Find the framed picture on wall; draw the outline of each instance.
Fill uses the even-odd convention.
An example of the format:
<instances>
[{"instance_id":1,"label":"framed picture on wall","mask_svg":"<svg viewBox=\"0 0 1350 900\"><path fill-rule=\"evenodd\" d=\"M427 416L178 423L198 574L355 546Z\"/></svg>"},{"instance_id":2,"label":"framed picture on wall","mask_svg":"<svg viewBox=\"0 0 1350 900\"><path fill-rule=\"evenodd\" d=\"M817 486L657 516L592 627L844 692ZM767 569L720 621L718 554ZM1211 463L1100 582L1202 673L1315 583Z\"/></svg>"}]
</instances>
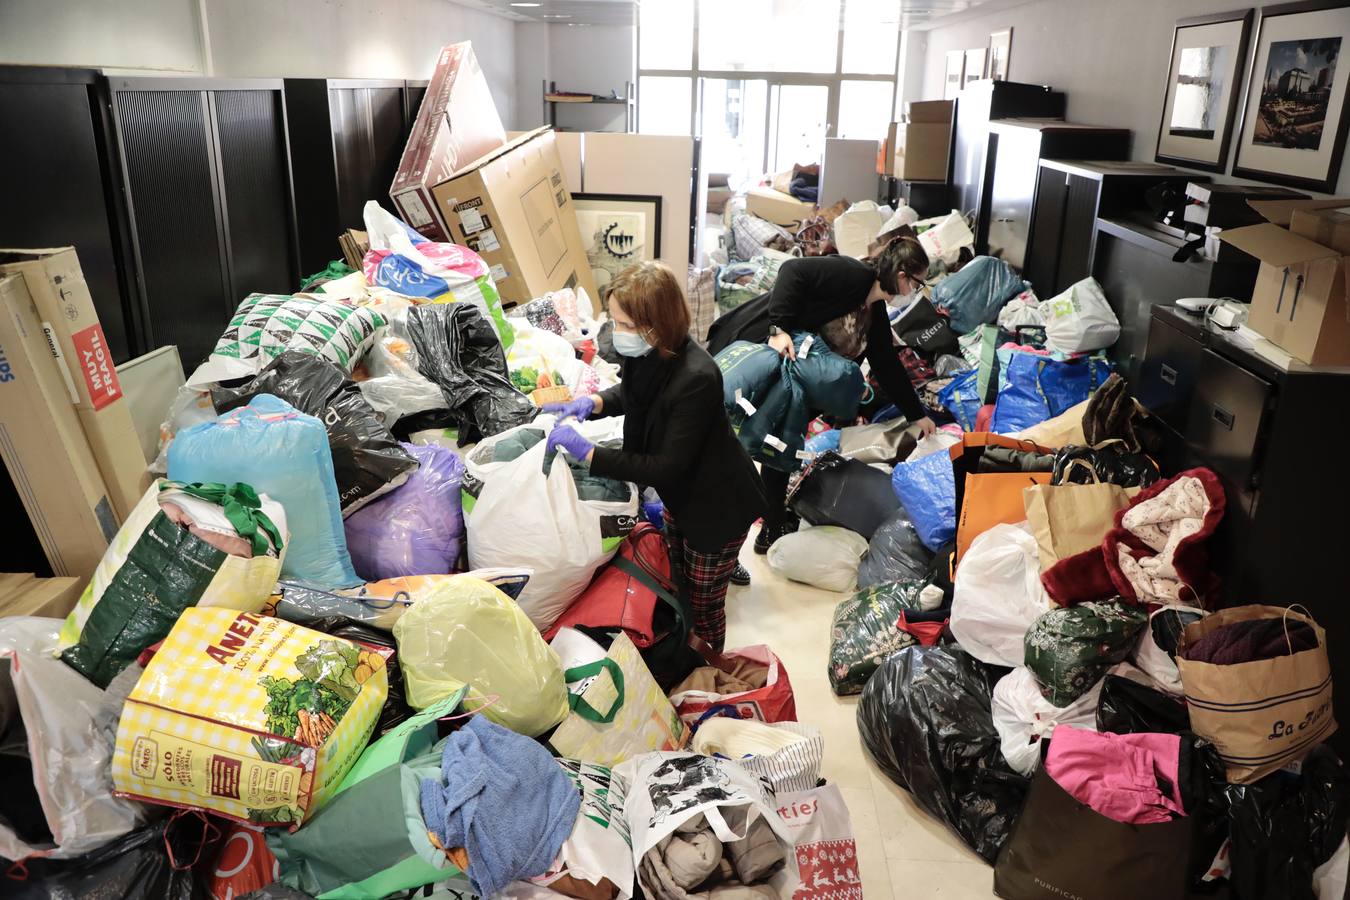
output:
<instances>
[{"instance_id":1,"label":"framed picture on wall","mask_svg":"<svg viewBox=\"0 0 1350 900\"><path fill-rule=\"evenodd\" d=\"M662 197L657 195L574 193L572 197L582 239L602 303L607 299L609 284L617 274L637 262L657 260L660 256Z\"/></svg>"},{"instance_id":2,"label":"framed picture on wall","mask_svg":"<svg viewBox=\"0 0 1350 900\"><path fill-rule=\"evenodd\" d=\"M1350 120L1347 116L1347 84L1350 80L1350 64L1342 61L1342 52L1350 50L1350 4L1320 0L1263 7L1233 175L1312 191L1333 192L1340 170Z\"/></svg>"},{"instance_id":3,"label":"framed picture on wall","mask_svg":"<svg viewBox=\"0 0 1350 900\"><path fill-rule=\"evenodd\" d=\"M963 76L965 63L965 52L959 50L947 51L943 99L955 99L965 84Z\"/></svg>"},{"instance_id":4,"label":"framed picture on wall","mask_svg":"<svg viewBox=\"0 0 1350 900\"><path fill-rule=\"evenodd\" d=\"M1174 29L1169 70L1155 157L1157 161L1217 172L1226 168L1228 148L1239 103L1254 10L1248 9L1179 20Z\"/></svg>"},{"instance_id":5,"label":"framed picture on wall","mask_svg":"<svg viewBox=\"0 0 1350 900\"><path fill-rule=\"evenodd\" d=\"M964 51L964 67L963 86L971 82L985 77L985 71L987 52L986 48L977 48Z\"/></svg>"},{"instance_id":6,"label":"framed picture on wall","mask_svg":"<svg viewBox=\"0 0 1350 900\"><path fill-rule=\"evenodd\" d=\"M988 77L992 80L1007 80L1008 76L1012 35L1013 29L1011 27L991 33L990 38L987 69Z\"/></svg>"}]
</instances>

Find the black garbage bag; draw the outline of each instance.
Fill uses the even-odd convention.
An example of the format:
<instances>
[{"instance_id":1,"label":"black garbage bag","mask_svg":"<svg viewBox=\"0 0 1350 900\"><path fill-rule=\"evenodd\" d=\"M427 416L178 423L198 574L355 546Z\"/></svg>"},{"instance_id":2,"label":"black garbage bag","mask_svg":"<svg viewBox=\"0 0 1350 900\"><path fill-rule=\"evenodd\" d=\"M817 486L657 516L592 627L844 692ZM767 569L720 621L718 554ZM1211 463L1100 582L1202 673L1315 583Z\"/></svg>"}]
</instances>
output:
<instances>
[{"instance_id":1,"label":"black garbage bag","mask_svg":"<svg viewBox=\"0 0 1350 900\"><path fill-rule=\"evenodd\" d=\"M1030 781L1014 772L1005 762L990 712L992 691L984 669L959 646L910 647L890 657L869 679L857 708L858 725L864 745L888 777L911 792L918 804L952 828L978 854L993 864L1022 806Z\"/></svg>"},{"instance_id":2,"label":"black garbage bag","mask_svg":"<svg viewBox=\"0 0 1350 900\"><path fill-rule=\"evenodd\" d=\"M1065 484L1088 484L1100 482L1116 484L1122 487L1145 487L1157 481L1160 476L1158 466L1147 455L1127 451L1122 443L1108 443L1098 448L1071 445L1062 448L1055 454L1051 483L1056 485Z\"/></svg>"},{"instance_id":3,"label":"black garbage bag","mask_svg":"<svg viewBox=\"0 0 1350 900\"><path fill-rule=\"evenodd\" d=\"M1328 746L1316 746L1303 761L1300 775L1281 770L1250 785L1228 785L1224 793L1228 802L1231 849L1230 887L1236 900L1314 900L1313 871L1330 858L1346 835L1347 819L1350 815L1350 778L1338 757Z\"/></svg>"},{"instance_id":4,"label":"black garbage bag","mask_svg":"<svg viewBox=\"0 0 1350 900\"><path fill-rule=\"evenodd\" d=\"M407 328L417 354L419 372L442 388L450 412L460 423L460 444L471 443L532 420L537 411L528 397L520 392L510 381L504 349L489 322L477 308L466 303L414 305L408 312Z\"/></svg>"},{"instance_id":5,"label":"black garbage bag","mask_svg":"<svg viewBox=\"0 0 1350 900\"><path fill-rule=\"evenodd\" d=\"M293 350L282 353L250 381L238 388L219 387L212 390L212 401L219 414L245 405L257 395L270 394L284 400L300 412L319 418L327 430L342 511L345 516L384 493L403 483L419 464L399 444L354 383L335 364L311 354ZM304 511L287 511L298 516Z\"/></svg>"},{"instance_id":6,"label":"black garbage bag","mask_svg":"<svg viewBox=\"0 0 1350 900\"><path fill-rule=\"evenodd\" d=\"M29 859L19 868L11 867L7 877L0 876L0 895L10 900L75 900L80 897L107 900L204 900L208 895L194 877L192 866L199 860L213 858L208 846L220 836L220 829L207 823L203 817L188 814L172 816L128 834L94 851L69 860ZM26 870L26 877L16 877Z\"/></svg>"},{"instance_id":7,"label":"black garbage bag","mask_svg":"<svg viewBox=\"0 0 1350 900\"><path fill-rule=\"evenodd\" d=\"M1098 731L1121 734L1138 733L1162 733L1179 734L1189 728L1189 716L1182 701L1126 677L1108 674L1104 678L1096 713Z\"/></svg>"},{"instance_id":8,"label":"black garbage bag","mask_svg":"<svg viewBox=\"0 0 1350 900\"><path fill-rule=\"evenodd\" d=\"M923 545L906 510L901 505L879 526L870 539L868 551L859 565L857 583L859 590L891 582L924 580L935 556Z\"/></svg>"},{"instance_id":9,"label":"black garbage bag","mask_svg":"<svg viewBox=\"0 0 1350 900\"><path fill-rule=\"evenodd\" d=\"M902 509L891 483L890 474L859 461L845 458L832 449L822 454L813 461L788 497L788 505L800 517L813 525L834 525L853 531L870 540L882 524L898 510Z\"/></svg>"}]
</instances>

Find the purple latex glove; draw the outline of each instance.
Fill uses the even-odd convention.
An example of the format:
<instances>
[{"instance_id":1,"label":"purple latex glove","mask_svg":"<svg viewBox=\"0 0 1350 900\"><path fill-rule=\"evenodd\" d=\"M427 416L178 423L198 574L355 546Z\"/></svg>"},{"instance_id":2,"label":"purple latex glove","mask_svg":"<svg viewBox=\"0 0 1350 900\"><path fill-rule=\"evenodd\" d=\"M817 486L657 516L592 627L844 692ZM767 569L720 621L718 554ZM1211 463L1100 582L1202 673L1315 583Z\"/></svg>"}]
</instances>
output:
<instances>
[{"instance_id":1,"label":"purple latex glove","mask_svg":"<svg viewBox=\"0 0 1350 900\"><path fill-rule=\"evenodd\" d=\"M546 449L548 453L553 453L560 447L576 460L581 461L588 461L589 456L595 447L594 443L584 437L568 424L560 424L553 428L548 437Z\"/></svg>"},{"instance_id":2,"label":"purple latex glove","mask_svg":"<svg viewBox=\"0 0 1350 900\"><path fill-rule=\"evenodd\" d=\"M561 404L546 404L541 408L542 412L555 415L559 421L569 418L574 418L581 423L585 421L595 412L595 404L590 396L583 396L567 403Z\"/></svg>"}]
</instances>

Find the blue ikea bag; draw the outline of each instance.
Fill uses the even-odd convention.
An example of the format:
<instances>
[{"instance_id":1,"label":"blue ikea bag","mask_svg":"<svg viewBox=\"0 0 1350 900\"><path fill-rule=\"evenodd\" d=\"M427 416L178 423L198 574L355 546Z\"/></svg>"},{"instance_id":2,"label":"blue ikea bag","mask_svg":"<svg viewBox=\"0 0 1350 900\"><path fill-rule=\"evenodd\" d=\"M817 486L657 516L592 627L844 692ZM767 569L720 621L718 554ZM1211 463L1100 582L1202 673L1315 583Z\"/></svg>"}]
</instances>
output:
<instances>
[{"instance_id":1,"label":"blue ikea bag","mask_svg":"<svg viewBox=\"0 0 1350 900\"><path fill-rule=\"evenodd\" d=\"M1112 373L1112 365L1103 357L1081 357L1063 360L1023 351L1013 351L1001 371L1000 387L990 428L993 432L1003 434L1019 431L1061 414L1073 406L1086 400Z\"/></svg>"},{"instance_id":2,"label":"blue ikea bag","mask_svg":"<svg viewBox=\"0 0 1350 900\"><path fill-rule=\"evenodd\" d=\"M980 369L972 369L967 372L960 374L939 392L939 397L945 409L949 411L964 431L970 432L975 430L977 416L982 406L982 398L978 388Z\"/></svg>"},{"instance_id":3,"label":"blue ikea bag","mask_svg":"<svg viewBox=\"0 0 1350 900\"><path fill-rule=\"evenodd\" d=\"M932 302L938 308L946 311L950 319L950 327L959 334L969 334L983 325L994 323L1003 306L1011 299L1030 287L1007 262L993 257L981 256L973 259L957 272L938 282L932 291Z\"/></svg>"},{"instance_id":4,"label":"blue ikea bag","mask_svg":"<svg viewBox=\"0 0 1350 900\"><path fill-rule=\"evenodd\" d=\"M923 544L935 552L956 538L956 505L954 472L950 454L944 450L913 460L896 464L892 477L893 489L908 514Z\"/></svg>"},{"instance_id":5,"label":"blue ikea bag","mask_svg":"<svg viewBox=\"0 0 1350 900\"><path fill-rule=\"evenodd\" d=\"M352 587L363 583L353 569L346 542L327 431L320 419L301 413L272 394L259 394L245 406L179 432L168 449L168 477L174 481L193 482L246 483L280 503L286 512L291 537L282 562L281 577L328 590Z\"/></svg>"}]
</instances>

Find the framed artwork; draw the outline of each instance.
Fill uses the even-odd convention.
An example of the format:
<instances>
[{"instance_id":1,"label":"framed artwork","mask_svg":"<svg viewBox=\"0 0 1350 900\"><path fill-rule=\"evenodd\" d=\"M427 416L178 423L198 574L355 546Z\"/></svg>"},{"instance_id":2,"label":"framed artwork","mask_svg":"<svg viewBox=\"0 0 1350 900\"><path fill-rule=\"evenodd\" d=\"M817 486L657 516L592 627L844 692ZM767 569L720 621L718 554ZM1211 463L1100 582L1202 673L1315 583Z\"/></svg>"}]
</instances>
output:
<instances>
[{"instance_id":1,"label":"framed artwork","mask_svg":"<svg viewBox=\"0 0 1350 900\"><path fill-rule=\"evenodd\" d=\"M1339 174L1347 135L1347 84L1350 80L1350 64L1343 64L1339 53L1350 48L1350 3L1315 1L1263 7L1234 171L1234 176L1321 192L1333 192Z\"/></svg>"},{"instance_id":2,"label":"framed artwork","mask_svg":"<svg viewBox=\"0 0 1350 900\"><path fill-rule=\"evenodd\" d=\"M607 299L609 284L617 274L637 262L657 260L660 255L662 197L658 195L643 195L588 193L573 193L572 197L582 239L602 303Z\"/></svg>"},{"instance_id":3,"label":"framed artwork","mask_svg":"<svg viewBox=\"0 0 1350 900\"><path fill-rule=\"evenodd\" d=\"M1250 9L1179 20L1174 29L1169 71L1155 156L1156 161L1216 172L1225 171L1229 143L1238 107L1254 11Z\"/></svg>"},{"instance_id":4,"label":"framed artwork","mask_svg":"<svg viewBox=\"0 0 1350 900\"><path fill-rule=\"evenodd\" d=\"M988 77L992 80L1008 80L1008 75L1013 28L1010 27L999 31L991 33L988 56Z\"/></svg>"},{"instance_id":5,"label":"framed artwork","mask_svg":"<svg viewBox=\"0 0 1350 900\"><path fill-rule=\"evenodd\" d=\"M964 67L963 86L973 81L985 78L986 48L977 48L964 51Z\"/></svg>"},{"instance_id":6,"label":"framed artwork","mask_svg":"<svg viewBox=\"0 0 1350 900\"><path fill-rule=\"evenodd\" d=\"M944 99L955 99L965 84L963 76L965 63L965 51L953 50L946 53L946 74L944 86Z\"/></svg>"}]
</instances>

